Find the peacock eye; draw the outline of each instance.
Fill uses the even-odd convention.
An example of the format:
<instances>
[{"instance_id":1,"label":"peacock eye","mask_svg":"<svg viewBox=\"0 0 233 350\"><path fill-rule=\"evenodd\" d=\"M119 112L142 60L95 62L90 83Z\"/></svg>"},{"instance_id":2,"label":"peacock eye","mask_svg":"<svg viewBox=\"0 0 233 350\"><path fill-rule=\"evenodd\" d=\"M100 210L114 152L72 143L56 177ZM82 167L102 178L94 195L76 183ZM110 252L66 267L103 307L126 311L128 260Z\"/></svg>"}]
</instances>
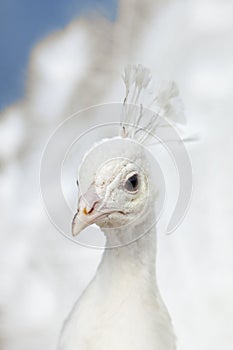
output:
<instances>
[{"instance_id":1,"label":"peacock eye","mask_svg":"<svg viewBox=\"0 0 233 350\"><path fill-rule=\"evenodd\" d=\"M132 193L137 191L138 189L139 182L138 178L138 174L133 174L133 175L129 177L125 183L125 188L128 192L132 192Z\"/></svg>"}]
</instances>

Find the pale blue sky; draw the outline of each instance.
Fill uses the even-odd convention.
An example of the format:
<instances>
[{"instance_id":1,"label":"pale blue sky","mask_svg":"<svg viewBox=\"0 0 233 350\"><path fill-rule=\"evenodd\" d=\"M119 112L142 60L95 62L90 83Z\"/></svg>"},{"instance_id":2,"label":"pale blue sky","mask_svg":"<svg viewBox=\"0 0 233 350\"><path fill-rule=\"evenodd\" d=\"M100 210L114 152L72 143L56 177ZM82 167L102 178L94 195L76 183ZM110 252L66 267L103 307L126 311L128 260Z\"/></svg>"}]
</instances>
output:
<instances>
[{"instance_id":1,"label":"pale blue sky","mask_svg":"<svg viewBox=\"0 0 233 350\"><path fill-rule=\"evenodd\" d=\"M0 0L0 46L1 50L0 61L0 110L9 104L21 97L24 93L24 87L30 50L38 40L55 30L63 27L74 17L87 14L92 10L97 10L113 21L116 17L118 0L39 0Z\"/></svg>"}]
</instances>

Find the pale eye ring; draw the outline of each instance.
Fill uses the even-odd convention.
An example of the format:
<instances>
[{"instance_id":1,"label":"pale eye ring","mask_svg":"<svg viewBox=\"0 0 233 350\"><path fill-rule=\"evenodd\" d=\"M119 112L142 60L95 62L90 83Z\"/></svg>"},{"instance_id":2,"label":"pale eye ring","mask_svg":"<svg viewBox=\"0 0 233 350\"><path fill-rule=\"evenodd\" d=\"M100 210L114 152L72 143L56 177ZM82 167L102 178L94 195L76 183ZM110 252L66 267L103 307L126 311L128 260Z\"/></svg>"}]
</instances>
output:
<instances>
[{"instance_id":1,"label":"pale eye ring","mask_svg":"<svg viewBox=\"0 0 233 350\"><path fill-rule=\"evenodd\" d=\"M125 190L131 193L136 193L138 189L139 185L139 178L137 173L135 173L129 177L126 181L124 185Z\"/></svg>"}]
</instances>

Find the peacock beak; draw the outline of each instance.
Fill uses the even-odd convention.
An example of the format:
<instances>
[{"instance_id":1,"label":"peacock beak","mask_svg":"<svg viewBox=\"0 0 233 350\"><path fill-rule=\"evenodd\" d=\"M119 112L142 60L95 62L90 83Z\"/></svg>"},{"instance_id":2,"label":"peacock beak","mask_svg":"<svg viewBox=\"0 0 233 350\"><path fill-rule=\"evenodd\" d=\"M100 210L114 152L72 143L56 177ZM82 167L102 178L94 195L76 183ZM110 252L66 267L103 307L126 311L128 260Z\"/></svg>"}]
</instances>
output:
<instances>
[{"instance_id":1,"label":"peacock beak","mask_svg":"<svg viewBox=\"0 0 233 350\"><path fill-rule=\"evenodd\" d=\"M81 195L78 201L78 207L77 212L74 217L72 223L72 235L75 236L79 234L83 229L92 224L101 216L103 215L103 212L97 209L101 206L101 201L100 197L96 193L94 184L92 184L89 188L86 193Z\"/></svg>"},{"instance_id":2,"label":"peacock beak","mask_svg":"<svg viewBox=\"0 0 233 350\"><path fill-rule=\"evenodd\" d=\"M98 219L103 218L115 212L118 212L124 214L121 210L114 208L109 208L105 205L103 200L99 197L95 190L94 183L89 188L86 193L81 195L78 201L78 208L72 222L72 235L74 236L78 235L81 231L90 225L96 223Z\"/></svg>"},{"instance_id":3,"label":"peacock beak","mask_svg":"<svg viewBox=\"0 0 233 350\"><path fill-rule=\"evenodd\" d=\"M81 195L78 202L78 207L77 212L74 217L72 223L72 235L75 236L79 234L82 230L98 221L98 219L103 218L113 213L117 212L125 215L124 211L123 211L118 208L114 208L110 207L104 203L105 201L100 198L96 192L94 184L92 184L89 188L86 193Z\"/></svg>"}]
</instances>

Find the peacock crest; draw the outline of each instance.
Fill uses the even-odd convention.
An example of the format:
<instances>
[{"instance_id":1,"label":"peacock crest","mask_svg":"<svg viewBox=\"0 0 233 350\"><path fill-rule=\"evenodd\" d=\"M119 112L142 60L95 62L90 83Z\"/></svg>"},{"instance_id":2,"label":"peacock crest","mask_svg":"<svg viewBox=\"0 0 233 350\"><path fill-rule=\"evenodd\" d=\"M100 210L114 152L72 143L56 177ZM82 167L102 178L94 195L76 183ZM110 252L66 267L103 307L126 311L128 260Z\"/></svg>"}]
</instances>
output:
<instances>
[{"instance_id":1,"label":"peacock crest","mask_svg":"<svg viewBox=\"0 0 233 350\"><path fill-rule=\"evenodd\" d=\"M179 92L176 84L173 80L167 83L161 83L154 88L150 87L152 82L150 70L140 64L128 64L125 68L122 76L125 86L125 96L122 108L120 131L121 138L130 138L135 140L142 144L148 144L148 142L156 133L157 129L168 122L169 124L184 124L185 120L181 101L179 97Z\"/></svg>"}]
</instances>

